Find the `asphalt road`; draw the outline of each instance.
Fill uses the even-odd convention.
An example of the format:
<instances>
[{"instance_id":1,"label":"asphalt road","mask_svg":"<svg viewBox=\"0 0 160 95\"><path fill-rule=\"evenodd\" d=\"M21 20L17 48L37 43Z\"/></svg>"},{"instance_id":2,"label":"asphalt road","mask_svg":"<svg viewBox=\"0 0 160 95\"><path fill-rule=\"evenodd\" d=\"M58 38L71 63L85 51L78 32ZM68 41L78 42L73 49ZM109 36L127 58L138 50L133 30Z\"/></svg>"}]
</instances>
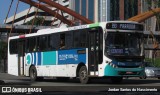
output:
<instances>
[{"instance_id":1,"label":"asphalt road","mask_svg":"<svg viewBox=\"0 0 160 95\"><path fill-rule=\"evenodd\" d=\"M74 94L81 95L97 95L101 94L106 95L110 94L119 95L150 95L148 94L156 95L160 95L160 80L156 78L152 78L144 79L134 78L124 79L122 83L118 84L112 84L110 80L108 79L93 79L90 84L83 84L79 83L78 79L70 79L69 81L65 81L61 82L56 80L56 79L47 78L41 81L31 82L29 77L18 77L2 73L0 73L0 86L22 87L29 87L33 88L37 87L42 89L43 93L48 93L54 95L58 95L56 94L63 95L76 95ZM152 89L157 89L157 91L149 91L147 90L141 91L141 89L149 89L154 90ZM140 87L140 91L132 91L132 89L136 89L138 90ZM39 92L38 94L40 94Z\"/></svg>"}]
</instances>

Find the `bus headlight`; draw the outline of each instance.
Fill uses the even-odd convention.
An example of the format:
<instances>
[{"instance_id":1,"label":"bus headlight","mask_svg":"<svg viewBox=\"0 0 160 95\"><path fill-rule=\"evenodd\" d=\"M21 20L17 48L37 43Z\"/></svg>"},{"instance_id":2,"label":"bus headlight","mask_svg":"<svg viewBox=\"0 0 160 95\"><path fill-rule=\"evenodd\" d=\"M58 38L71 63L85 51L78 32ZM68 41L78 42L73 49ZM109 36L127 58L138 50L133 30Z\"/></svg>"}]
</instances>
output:
<instances>
[{"instance_id":1,"label":"bus headlight","mask_svg":"<svg viewBox=\"0 0 160 95\"><path fill-rule=\"evenodd\" d=\"M117 65L116 65L111 62L106 61L107 64L114 68L118 68Z\"/></svg>"}]
</instances>

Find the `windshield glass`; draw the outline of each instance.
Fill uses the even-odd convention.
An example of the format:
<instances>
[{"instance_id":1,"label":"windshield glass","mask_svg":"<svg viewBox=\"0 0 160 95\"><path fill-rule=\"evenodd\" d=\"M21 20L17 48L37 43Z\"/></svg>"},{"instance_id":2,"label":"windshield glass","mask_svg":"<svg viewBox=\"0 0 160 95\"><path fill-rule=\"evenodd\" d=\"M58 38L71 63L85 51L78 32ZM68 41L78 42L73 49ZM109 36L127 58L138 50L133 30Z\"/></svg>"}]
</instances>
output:
<instances>
[{"instance_id":1,"label":"windshield glass","mask_svg":"<svg viewBox=\"0 0 160 95\"><path fill-rule=\"evenodd\" d=\"M140 56L142 43L142 34L138 33L134 33L122 32L124 33L120 32L122 33L118 32L109 32L108 31L107 36L105 40L105 53L110 56Z\"/></svg>"}]
</instances>

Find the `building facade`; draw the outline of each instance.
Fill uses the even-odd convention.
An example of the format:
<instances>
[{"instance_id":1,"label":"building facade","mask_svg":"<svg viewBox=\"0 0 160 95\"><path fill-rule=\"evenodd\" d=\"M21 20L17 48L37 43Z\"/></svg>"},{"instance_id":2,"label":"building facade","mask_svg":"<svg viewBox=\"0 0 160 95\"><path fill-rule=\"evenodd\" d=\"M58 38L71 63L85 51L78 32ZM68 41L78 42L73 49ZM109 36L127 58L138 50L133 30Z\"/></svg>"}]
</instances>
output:
<instances>
[{"instance_id":1,"label":"building facade","mask_svg":"<svg viewBox=\"0 0 160 95\"><path fill-rule=\"evenodd\" d=\"M140 13L141 11L141 5L140 7L141 0L69 0L72 1L71 8L72 9L76 12L89 19L94 22L113 21L111 20L127 20L127 19Z\"/></svg>"},{"instance_id":2,"label":"building facade","mask_svg":"<svg viewBox=\"0 0 160 95\"><path fill-rule=\"evenodd\" d=\"M140 13L141 13L141 0L100 0L101 12L100 21L106 21L121 20L127 20L127 19L136 15Z\"/></svg>"},{"instance_id":3,"label":"building facade","mask_svg":"<svg viewBox=\"0 0 160 95\"><path fill-rule=\"evenodd\" d=\"M146 11L148 10L148 5L146 1L147 0L52 0L54 1L73 10L78 13L85 17L94 22L100 22L118 20L126 20L129 18ZM39 9L38 10L37 17L41 17L45 18L45 24L43 25L49 25L55 20L53 24L53 26L57 26L60 22L59 20L52 16ZM16 13L15 24L18 24L16 25L24 24L24 20L27 13L29 9L27 9L17 14ZM156 28L156 18L154 17L145 21L146 26L145 29L147 30L151 29L154 31ZM35 16L35 14L38 8L32 7L29 12L28 17L25 22L32 20ZM72 17L66 13L63 13L63 14L67 19L76 20L74 21L78 23L81 22L75 19L77 18ZM12 24L13 18L15 16L12 16L7 19L7 24ZM53 11L56 10L54 9L56 8L50 7ZM152 7L155 7L154 3L153 5L152 3ZM61 14L61 13L59 10L59 14Z\"/></svg>"},{"instance_id":4,"label":"building facade","mask_svg":"<svg viewBox=\"0 0 160 95\"><path fill-rule=\"evenodd\" d=\"M60 22L59 20L47 13L41 10L34 7L33 6L30 10L29 8L19 13L17 13L15 19L14 24L19 25L25 24L26 22L30 21L35 18L36 11L37 13L36 17L42 17L46 20L44 20L44 24L42 25L52 25L50 24L54 21L52 20L55 20L53 24L53 26L57 26ZM68 0L52 0L55 1L57 3L58 3L68 8L70 8L69 2L71 1ZM12 24L12 23L14 16L12 16L8 18L6 22L8 24ZM67 18L69 18L69 15L67 13L63 13L63 17L64 16ZM48 8L49 8L54 11L55 9L56 11L56 8L48 6ZM26 16L28 12L28 16L27 18L26 17ZM60 10L59 13L60 14L61 14ZM27 19L25 20L25 19L25 18ZM25 21L24 23L24 19Z\"/></svg>"},{"instance_id":5,"label":"building facade","mask_svg":"<svg viewBox=\"0 0 160 95\"><path fill-rule=\"evenodd\" d=\"M71 5L71 9L73 9L76 13L80 14L85 17L94 22L98 22L100 18L99 19L100 15L100 0L69 0L72 1ZM71 19L76 21L76 19L74 18Z\"/></svg>"}]
</instances>

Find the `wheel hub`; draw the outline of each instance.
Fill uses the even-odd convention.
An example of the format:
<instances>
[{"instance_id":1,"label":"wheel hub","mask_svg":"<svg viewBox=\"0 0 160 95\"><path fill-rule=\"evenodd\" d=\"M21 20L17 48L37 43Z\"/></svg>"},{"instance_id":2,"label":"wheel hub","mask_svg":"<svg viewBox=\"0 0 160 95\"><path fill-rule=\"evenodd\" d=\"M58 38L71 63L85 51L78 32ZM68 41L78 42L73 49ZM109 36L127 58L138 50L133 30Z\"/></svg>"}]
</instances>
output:
<instances>
[{"instance_id":1,"label":"wheel hub","mask_svg":"<svg viewBox=\"0 0 160 95\"><path fill-rule=\"evenodd\" d=\"M87 74L85 70L82 71L80 77L81 75L81 79L85 80L87 76Z\"/></svg>"}]
</instances>

